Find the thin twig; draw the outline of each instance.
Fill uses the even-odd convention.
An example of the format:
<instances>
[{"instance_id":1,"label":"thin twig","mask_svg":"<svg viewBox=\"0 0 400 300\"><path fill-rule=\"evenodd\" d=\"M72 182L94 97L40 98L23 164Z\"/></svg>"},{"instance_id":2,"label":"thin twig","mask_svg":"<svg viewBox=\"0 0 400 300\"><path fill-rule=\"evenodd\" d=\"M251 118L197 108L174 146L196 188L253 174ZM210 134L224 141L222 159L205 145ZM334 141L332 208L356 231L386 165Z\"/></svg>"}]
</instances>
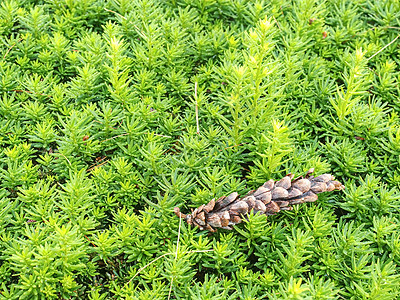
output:
<instances>
[{"instance_id":1,"label":"thin twig","mask_svg":"<svg viewBox=\"0 0 400 300\"><path fill-rule=\"evenodd\" d=\"M279 28L280 31L282 31L282 30L278 21L275 17L274 15L273 17L276 23L278 28Z\"/></svg>"},{"instance_id":2,"label":"thin twig","mask_svg":"<svg viewBox=\"0 0 400 300\"><path fill-rule=\"evenodd\" d=\"M105 8L103 9L109 12L111 12L117 15L126 20L127 20L127 18L115 11Z\"/></svg>"},{"instance_id":3,"label":"thin twig","mask_svg":"<svg viewBox=\"0 0 400 300\"><path fill-rule=\"evenodd\" d=\"M179 245L180 236L181 228L181 219L180 217L179 224L178 233L176 249L175 257L175 261L177 260ZM171 295L173 282L174 277L172 277L169 290L168 299L169 300Z\"/></svg>"},{"instance_id":4,"label":"thin twig","mask_svg":"<svg viewBox=\"0 0 400 300\"><path fill-rule=\"evenodd\" d=\"M168 299L169 300L170 300L170 298L172 290L172 286L174 277L172 277L169 290Z\"/></svg>"},{"instance_id":5,"label":"thin twig","mask_svg":"<svg viewBox=\"0 0 400 300\"><path fill-rule=\"evenodd\" d=\"M11 46L7 51L3 57L3 61L5 59L8 54L17 43L23 40L23 38L21 38Z\"/></svg>"},{"instance_id":6,"label":"thin twig","mask_svg":"<svg viewBox=\"0 0 400 300\"><path fill-rule=\"evenodd\" d=\"M151 265L158 260L168 255L172 255L176 253L174 252L167 252L169 253L164 253L164 254L156 258L152 261L147 264L143 267L140 268L136 273L125 285L125 286L129 284L138 274L146 268ZM184 253L186 254L195 253L199 253L210 252L214 251L214 249L211 249L207 250L194 250L186 252Z\"/></svg>"},{"instance_id":7,"label":"thin twig","mask_svg":"<svg viewBox=\"0 0 400 300\"><path fill-rule=\"evenodd\" d=\"M72 167L72 164L71 163L66 156L59 152L57 153L59 154L65 158L71 167Z\"/></svg>"},{"instance_id":8,"label":"thin twig","mask_svg":"<svg viewBox=\"0 0 400 300\"><path fill-rule=\"evenodd\" d=\"M175 260L177 259L178 251L180 237L181 227L181 221L180 219L178 230L178 234L177 241Z\"/></svg>"},{"instance_id":9,"label":"thin twig","mask_svg":"<svg viewBox=\"0 0 400 300\"><path fill-rule=\"evenodd\" d=\"M85 234L84 237L94 246L92 247L97 247L97 245L92 242Z\"/></svg>"},{"instance_id":10,"label":"thin twig","mask_svg":"<svg viewBox=\"0 0 400 300\"><path fill-rule=\"evenodd\" d=\"M11 90L12 92L25 93L33 94L37 95L44 96L51 98L51 96L49 95L44 94L40 93L33 92L28 90L17 90L13 89L15 90Z\"/></svg>"},{"instance_id":11,"label":"thin twig","mask_svg":"<svg viewBox=\"0 0 400 300\"><path fill-rule=\"evenodd\" d=\"M100 167L104 165L105 164L110 161L109 159L100 164L94 166L88 169L87 172L90 172L94 169L98 167Z\"/></svg>"},{"instance_id":12,"label":"thin twig","mask_svg":"<svg viewBox=\"0 0 400 300\"><path fill-rule=\"evenodd\" d=\"M147 39L147 37L136 25L129 21L130 24L132 24L140 36L141 36L146 39ZM109 9L105 8L103 9L110 12L111 12L117 15L126 20L128 19L124 16L120 14L119 13Z\"/></svg>"},{"instance_id":13,"label":"thin twig","mask_svg":"<svg viewBox=\"0 0 400 300\"><path fill-rule=\"evenodd\" d=\"M128 135L130 133L125 133L123 134L122 134L106 139L100 142L102 142L102 143L116 138ZM154 133L145 132L142 134L151 134L162 137L171 138L173 137L166 135L165 135Z\"/></svg>"},{"instance_id":14,"label":"thin twig","mask_svg":"<svg viewBox=\"0 0 400 300\"><path fill-rule=\"evenodd\" d=\"M105 155L104 157L100 159L97 161L95 161L97 162L89 166L89 169L96 166L102 161L107 158Z\"/></svg>"},{"instance_id":15,"label":"thin twig","mask_svg":"<svg viewBox=\"0 0 400 300\"><path fill-rule=\"evenodd\" d=\"M109 138L102 141L101 140L102 143L116 138L128 135L130 133L125 133L123 134L122 134Z\"/></svg>"},{"instance_id":16,"label":"thin twig","mask_svg":"<svg viewBox=\"0 0 400 300\"><path fill-rule=\"evenodd\" d=\"M355 33L353 36L353 37L357 36L361 36L363 35L369 31L379 29L383 30L392 29L400 30L400 27L385 26L383 27L373 27L363 31L364 32L359 33Z\"/></svg>"},{"instance_id":17,"label":"thin twig","mask_svg":"<svg viewBox=\"0 0 400 300\"><path fill-rule=\"evenodd\" d=\"M195 106L196 104L195 108L196 118L197 134L201 133L199 131L199 121L198 106L197 89L197 80L195 83Z\"/></svg>"},{"instance_id":18,"label":"thin twig","mask_svg":"<svg viewBox=\"0 0 400 300\"><path fill-rule=\"evenodd\" d=\"M238 144L224 148L225 149L221 149L219 150L220 152L224 150L240 146L247 144L249 143L241 143L239 144Z\"/></svg>"},{"instance_id":19,"label":"thin twig","mask_svg":"<svg viewBox=\"0 0 400 300\"><path fill-rule=\"evenodd\" d=\"M171 138L173 138L171 136L159 134L150 132L151 133L148 132L146 132L142 134L150 134L151 134L162 137Z\"/></svg>"},{"instance_id":20,"label":"thin twig","mask_svg":"<svg viewBox=\"0 0 400 300\"><path fill-rule=\"evenodd\" d=\"M158 260L168 255L175 254L173 253L167 252L169 253L166 253L156 258L152 261L145 265L145 266L140 268L136 273L125 285L129 284L139 273L152 264Z\"/></svg>"},{"instance_id":21,"label":"thin twig","mask_svg":"<svg viewBox=\"0 0 400 300\"><path fill-rule=\"evenodd\" d=\"M394 38L391 42L386 45L373 55L366 60L368 61L384 50L386 48L395 42L400 36L400 35L397 35L396 38Z\"/></svg>"}]
</instances>

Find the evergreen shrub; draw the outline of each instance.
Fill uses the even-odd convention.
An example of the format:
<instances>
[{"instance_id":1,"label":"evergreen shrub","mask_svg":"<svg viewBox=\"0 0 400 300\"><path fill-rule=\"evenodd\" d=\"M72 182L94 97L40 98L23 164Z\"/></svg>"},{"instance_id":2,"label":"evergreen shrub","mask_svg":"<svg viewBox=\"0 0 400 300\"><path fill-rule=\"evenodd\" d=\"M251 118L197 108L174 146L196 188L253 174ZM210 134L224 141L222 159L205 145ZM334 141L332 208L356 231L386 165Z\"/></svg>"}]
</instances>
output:
<instances>
[{"instance_id":1,"label":"evergreen shrub","mask_svg":"<svg viewBox=\"0 0 400 300\"><path fill-rule=\"evenodd\" d=\"M400 261L400 131L399 66L400 2L395 0L377 1L343 0L272 0L1 0L0 8L0 299L399 299ZM318 174L330 172L347 187L344 192L323 194L318 201L275 216L250 215L248 222L213 234L190 227L172 214L175 205L185 212L209 201L235 191L242 195L270 179L279 179L289 173L302 175L312 166Z\"/></svg>"}]
</instances>

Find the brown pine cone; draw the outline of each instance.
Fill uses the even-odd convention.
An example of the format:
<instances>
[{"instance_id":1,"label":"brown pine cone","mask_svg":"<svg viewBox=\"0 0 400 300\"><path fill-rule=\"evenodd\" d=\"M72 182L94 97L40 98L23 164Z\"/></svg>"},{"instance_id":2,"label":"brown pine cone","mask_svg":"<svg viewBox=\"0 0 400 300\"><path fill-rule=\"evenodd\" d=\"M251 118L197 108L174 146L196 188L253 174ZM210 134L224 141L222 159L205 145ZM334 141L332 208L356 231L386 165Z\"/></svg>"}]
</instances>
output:
<instances>
[{"instance_id":1,"label":"brown pine cone","mask_svg":"<svg viewBox=\"0 0 400 300\"><path fill-rule=\"evenodd\" d=\"M175 206L174 211L177 216L186 220L188 224L197 226L202 230L206 229L210 231L215 232L217 228L232 229L229 225L234 225L242 222L250 212L269 215L273 215L282 210L291 210L293 205L308 202L315 202L318 198L317 193L338 190L343 190L345 187L339 182L334 180L334 176L330 174L324 174L317 177L311 176L315 169L310 169L307 173L305 177L301 176L294 179L292 174L289 174L277 182L271 179L255 190L250 191L247 195L242 198L239 197L238 193L234 192L227 196L222 197L217 200L213 199L206 205L202 205L194 210L191 214L186 215L180 212L179 208Z\"/></svg>"}]
</instances>

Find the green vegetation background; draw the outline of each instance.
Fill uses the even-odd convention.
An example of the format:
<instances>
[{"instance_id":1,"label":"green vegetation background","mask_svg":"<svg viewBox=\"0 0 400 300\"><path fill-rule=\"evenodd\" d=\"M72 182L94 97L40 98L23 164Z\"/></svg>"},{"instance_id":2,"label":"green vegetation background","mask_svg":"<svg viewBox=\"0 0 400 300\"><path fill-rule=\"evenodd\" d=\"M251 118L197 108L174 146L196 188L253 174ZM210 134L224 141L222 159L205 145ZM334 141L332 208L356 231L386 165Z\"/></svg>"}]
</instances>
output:
<instances>
[{"instance_id":1,"label":"green vegetation background","mask_svg":"<svg viewBox=\"0 0 400 300\"><path fill-rule=\"evenodd\" d=\"M0 6L0 231L0 299L284 299L395 299L399 298L400 230L399 224L400 142L399 59L400 1L300 0L288 1L200 0L2 0ZM250 216L249 222L239 225L231 232L222 230L212 235L182 224L177 250L179 220L173 215L173 206L180 206L183 212L234 191L242 194L270 179L279 179L289 172L301 175L313 166L318 174L330 172L346 185L346 191L321 195L317 203L304 205L272 217ZM196 105L199 117L199 135L196 126Z\"/></svg>"}]
</instances>

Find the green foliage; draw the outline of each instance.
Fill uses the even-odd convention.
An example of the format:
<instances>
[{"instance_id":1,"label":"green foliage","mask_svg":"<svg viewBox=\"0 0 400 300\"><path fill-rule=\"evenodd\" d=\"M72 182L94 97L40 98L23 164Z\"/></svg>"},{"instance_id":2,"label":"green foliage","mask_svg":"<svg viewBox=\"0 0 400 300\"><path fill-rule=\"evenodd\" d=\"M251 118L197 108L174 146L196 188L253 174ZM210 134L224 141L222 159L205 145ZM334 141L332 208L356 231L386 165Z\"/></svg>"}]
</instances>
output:
<instances>
[{"instance_id":1,"label":"green foliage","mask_svg":"<svg viewBox=\"0 0 400 300\"><path fill-rule=\"evenodd\" d=\"M0 218L0 299L340 299L399 299L400 236L399 231L400 185L399 50L400 6L398 1L296 1L114 0L5 0L0 3ZM186 211L233 191L243 194L269 179L278 179L289 172L300 174L314 166L317 174L330 172L346 185L345 192L323 194L317 203L302 206L276 216L251 215L231 232L222 231L212 235L187 226L172 214L175 205Z\"/></svg>"}]
</instances>

